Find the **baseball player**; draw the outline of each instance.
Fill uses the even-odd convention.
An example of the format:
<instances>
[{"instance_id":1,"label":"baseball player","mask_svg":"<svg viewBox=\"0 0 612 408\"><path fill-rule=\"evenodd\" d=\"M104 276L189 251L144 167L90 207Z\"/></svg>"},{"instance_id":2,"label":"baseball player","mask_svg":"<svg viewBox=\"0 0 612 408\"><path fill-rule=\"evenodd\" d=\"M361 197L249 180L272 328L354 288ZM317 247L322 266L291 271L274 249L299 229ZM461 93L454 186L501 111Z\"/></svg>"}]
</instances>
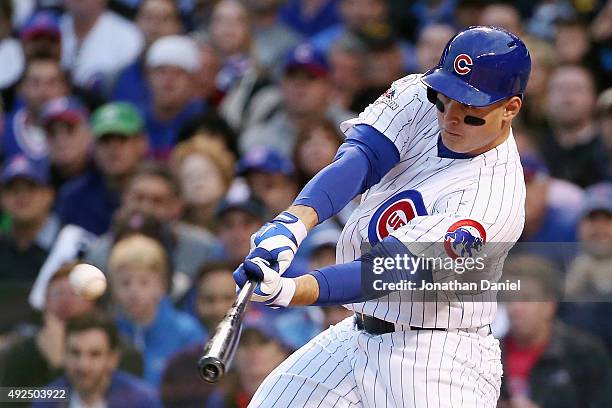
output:
<instances>
[{"instance_id":1,"label":"baseball player","mask_svg":"<svg viewBox=\"0 0 612 408\"><path fill-rule=\"evenodd\" d=\"M282 363L262 384L252 399L251 407L494 407L498 398L502 371L499 346L489 330L497 308L494 299L476 294L471 301L424 302L409 291L385 292L376 297L363 298L361 266L385 243L412 257L420 256L413 246L420 242L450 242L448 249L453 249L459 238L476 250L492 242L516 242L523 230L525 185L511 123L520 110L530 70L530 56L523 42L510 32L494 27L470 27L449 40L437 66L423 74L409 75L394 82L393 86L356 118L340 125L347 137L333 161L307 184L291 207L263 226L253 237L253 249L233 276L240 287L250 278L260 281L251 300L273 306L343 304L356 314L326 330ZM358 194L362 194L360 204L347 222L337 246L337 264L294 278L282 277L299 245L312 227L339 211ZM375 245L369 253L360 253L363 242Z\"/></svg>"}]
</instances>

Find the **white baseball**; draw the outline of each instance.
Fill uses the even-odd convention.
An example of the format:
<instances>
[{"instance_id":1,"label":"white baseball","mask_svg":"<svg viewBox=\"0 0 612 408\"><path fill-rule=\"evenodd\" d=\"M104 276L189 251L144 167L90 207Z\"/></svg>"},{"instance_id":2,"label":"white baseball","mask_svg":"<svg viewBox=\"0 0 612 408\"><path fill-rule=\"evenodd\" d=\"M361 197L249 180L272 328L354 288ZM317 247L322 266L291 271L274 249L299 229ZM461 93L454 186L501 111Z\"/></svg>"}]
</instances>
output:
<instances>
[{"instance_id":1,"label":"white baseball","mask_svg":"<svg viewBox=\"0 0 612 408\"><path fill-rule=\"evenodd\" d=\"M69 281L75 293L84 298L92 300L101 296L106 289L107 284L105 276L101 270L94 266L89 264L77 264L71 271L69 275Z\"/></svg>"}]
</instances>

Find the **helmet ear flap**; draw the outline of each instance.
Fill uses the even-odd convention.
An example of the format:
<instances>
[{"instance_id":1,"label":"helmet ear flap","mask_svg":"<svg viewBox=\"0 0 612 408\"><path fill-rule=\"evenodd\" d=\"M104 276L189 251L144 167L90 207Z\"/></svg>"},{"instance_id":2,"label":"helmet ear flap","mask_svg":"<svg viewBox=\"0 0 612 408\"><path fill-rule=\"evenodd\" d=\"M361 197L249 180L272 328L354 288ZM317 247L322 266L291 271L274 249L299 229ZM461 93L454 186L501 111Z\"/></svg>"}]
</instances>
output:
<instances>
[{"instance_id":1,"label":"helmet ear flap","mask_svg":"<svg viewBox=\"0 0 612 408\"><path fill-rule=\"evenodd\" d=\"M429 87L427 87L427 98L429 102L435 105L438 110L442 113L444 113L445 109L443 104L438 97L438 92L433 89Z\"/></svg>"},{"instance_id":2,"label":"helmet ear flap","mask_svg":"<svg viewBox=\"0 0 612 408\"><path fill-rule=\"evenodd\" d=\"M427 87L427 98L429 102L435 105L437 101L437 96L438 92L429 87Z\"/></svg>"}]
</instances>

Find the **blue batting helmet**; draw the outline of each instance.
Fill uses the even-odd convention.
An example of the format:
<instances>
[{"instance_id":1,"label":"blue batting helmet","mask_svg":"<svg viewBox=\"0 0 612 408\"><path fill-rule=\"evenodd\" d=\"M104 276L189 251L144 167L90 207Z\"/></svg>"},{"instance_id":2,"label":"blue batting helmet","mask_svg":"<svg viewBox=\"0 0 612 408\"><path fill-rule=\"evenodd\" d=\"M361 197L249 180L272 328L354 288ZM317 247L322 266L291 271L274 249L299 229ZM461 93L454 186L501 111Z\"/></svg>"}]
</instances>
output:
<instances>
[{"instance_id":1,"label":"blue batting helmet","mask_svg":"<svg viewBox=\"0 0 612 408\"><path fill-rule=\"evenodd\" d=\"M451 39L446 46L437 66L425 73L422 79L426 86L432 90L467 105L478 107L487 106L509 97L524 94L526 88L531 67L531 61L529 53L524 43L515 35L498 27L486 26L474 26L462 31Z\"/></svg>"}]
</instances>

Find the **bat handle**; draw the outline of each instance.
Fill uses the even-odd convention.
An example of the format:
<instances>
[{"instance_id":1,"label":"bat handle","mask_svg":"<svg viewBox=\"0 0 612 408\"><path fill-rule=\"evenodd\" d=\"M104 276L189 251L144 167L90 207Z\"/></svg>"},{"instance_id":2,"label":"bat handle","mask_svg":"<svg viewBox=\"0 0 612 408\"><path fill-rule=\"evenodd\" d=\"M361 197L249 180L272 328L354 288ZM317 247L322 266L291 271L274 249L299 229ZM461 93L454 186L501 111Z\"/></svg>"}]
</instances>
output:
<instances>
[{"instance_id":1,"label":"bat handle","mask_svg":"<svg viewBox=\"0 0 612 408\"><path fill-rule=\"evenodd\" d=\"M204 349L203 354L198 363L199 374L203 380L210 383L214 383L223 377L232 360L238 345L243 317L252 294L258 282L249 280L240 291L231 308L222 321L218 326L214 335L207 343Z\"/></svg>"}]
</instances>

